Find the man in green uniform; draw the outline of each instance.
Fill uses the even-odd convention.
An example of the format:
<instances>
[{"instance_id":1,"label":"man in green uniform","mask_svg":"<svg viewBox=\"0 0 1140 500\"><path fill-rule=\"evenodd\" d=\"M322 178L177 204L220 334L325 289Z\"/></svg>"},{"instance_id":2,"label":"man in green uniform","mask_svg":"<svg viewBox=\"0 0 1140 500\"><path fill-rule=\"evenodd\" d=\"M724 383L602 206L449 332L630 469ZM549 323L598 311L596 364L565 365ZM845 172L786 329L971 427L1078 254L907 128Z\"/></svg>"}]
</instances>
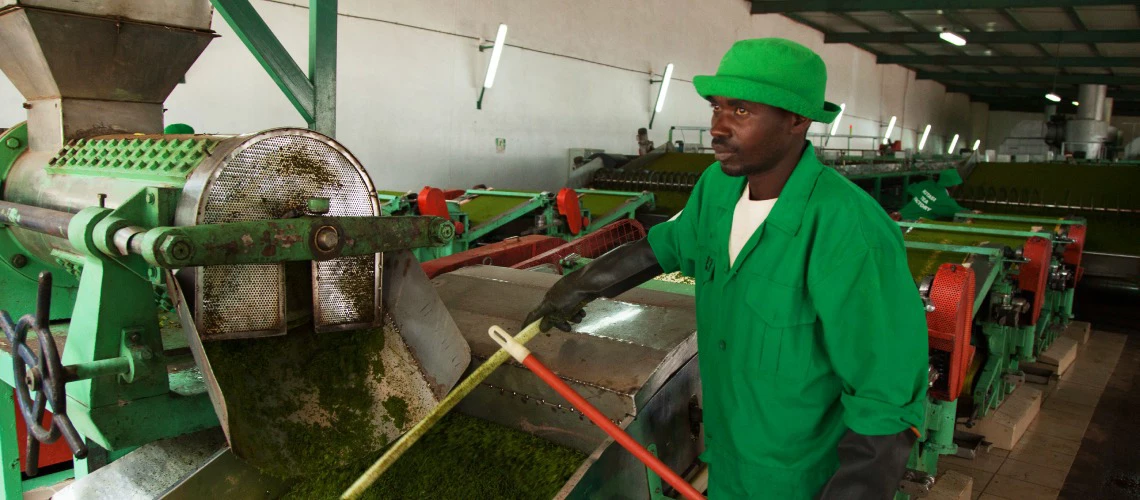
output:
<instances>
[{"instance_id":1,"label":"man in green uniform","mask_svg":"<svg viewBox=\"0 0 1140 500\"><path fill-rule=\"evenodd\" d=\"M922 218L935 220L944 219L952 219L955 214L968 210L960 205L950 196L949 189L962 183L962 178L956 169L947 169L940 173L937 182L929 180L908 186L907 191L913 198L907 205L900 209L899 214L903 220L913 221Z\"/></svg>"},{"instance_id":2,"label":"man in green uniform","mask_svg":"<svg viewBox=\"0 0 1140 500\"><path fill-rule=\"evenodd\" d=\"M823 61L806 47L781 38L738 41L723 59L716 75L693 78L698 93L712 103L712 141L717 161L700 178L684 210L673 220L654 226L645 240L620 247L557 282L527 319L566 330L585 316L584 305L599 297L613 297L661 273L679 270L695 279L699 358L702 383L706 450L701 459L709 464L709 491L711 498L890 498L896 491L923 416L928 374L927 332L923 306L907 267L901 232L870 196L817 159L805 136L811 121L831 122L840 108L823 100L827 74Z\"/></svg>"}]
</instances>

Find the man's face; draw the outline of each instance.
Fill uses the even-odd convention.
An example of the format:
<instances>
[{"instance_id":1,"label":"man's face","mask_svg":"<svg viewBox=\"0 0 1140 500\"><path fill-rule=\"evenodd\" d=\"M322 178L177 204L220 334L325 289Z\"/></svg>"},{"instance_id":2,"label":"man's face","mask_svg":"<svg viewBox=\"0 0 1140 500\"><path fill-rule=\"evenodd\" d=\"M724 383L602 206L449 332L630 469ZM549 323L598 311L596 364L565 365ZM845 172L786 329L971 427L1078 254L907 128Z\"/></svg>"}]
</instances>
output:
<instances>
[{"instance_id":1,"label":"man's face","mask_svg":"<svg viewBox=\"0 0 1140 500\"><path fill-rule=\"evenodd\" d=\"M713 137L712 146L723 171L729 176L744 176L765 171L774 167L789 154L797 153L803 148L803 140L811 120L782 109L749 101L713 96L708 98L712 108L711 133Z\"/></svg>"}]
</instances>

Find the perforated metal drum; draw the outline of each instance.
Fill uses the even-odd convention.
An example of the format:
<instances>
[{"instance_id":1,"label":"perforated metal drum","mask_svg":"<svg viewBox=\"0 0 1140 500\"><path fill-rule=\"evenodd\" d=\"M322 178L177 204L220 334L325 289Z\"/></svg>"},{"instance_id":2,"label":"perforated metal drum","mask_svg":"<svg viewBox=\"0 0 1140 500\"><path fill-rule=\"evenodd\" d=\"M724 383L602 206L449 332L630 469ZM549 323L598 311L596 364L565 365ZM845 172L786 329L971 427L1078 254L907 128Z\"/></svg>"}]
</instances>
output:
<instances>
[{"instance_id":1,"label":"perforated metal drum","mask_svg":"<svg viewBox=\"0 0 1140 500\"><path fill-rule=\"evenodd\" d=\"M202 163L187 179L176 217L176 225L188 225L284 218L305 214L311 198L328 198L331 216L372 216L380 214L374 188L365 170L351 154L331 138L305 129L275 129L253 135L237 136L220 143L209 159ZM199 333L206 340L255 337L284 334L286 330L286 286L304 286L293 280L287 285L285 265L262 265L215 266L196 269L194 300ZM314 322L318 331L348 329L379 325L381 321L379 296L381 258L377 256L343 258L312 263L312 289Z\"/></svg>"}]
</instances>

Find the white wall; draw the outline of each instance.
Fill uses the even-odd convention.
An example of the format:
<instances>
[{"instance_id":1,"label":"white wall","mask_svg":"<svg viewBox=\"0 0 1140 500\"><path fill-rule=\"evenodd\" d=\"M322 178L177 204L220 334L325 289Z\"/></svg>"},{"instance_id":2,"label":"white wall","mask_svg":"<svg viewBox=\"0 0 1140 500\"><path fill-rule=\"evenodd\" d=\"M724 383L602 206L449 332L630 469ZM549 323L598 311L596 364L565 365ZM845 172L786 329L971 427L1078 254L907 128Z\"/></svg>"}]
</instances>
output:
<instances>
[{"instance_id":1,"label":"white wall","mask_svg":"<svg viewBox=\"0 0 1140 500\"><path fill-rule=\"evenodd\" d=\"M427 184L459 188L484 183L501 188L553 189L565 181L568 147L592 147L620 153L634 153L636 128L647 125L657 86L649 84L649 70L660 73L667 62L675 63L674 79L663 114L658 115L650 137L661 145L670 125L708 125L708 105L693 92L692 76L714 73L721 57L736 39L776 36L797 40L820 53L829 67L828 100L848 103L838 134L882 136L892 114L900 118L892 137L912 149L927 122L934 124L927 151L960 132L965 142L971 132L970 107L964 94L947 94L939 83L914 80L914 73L898 66L877 66L873 55L847 45L824 44L820 33L776 15L750 15L748 3L740 0L628 0L619 6L600 0L569 2L505 0L340 0L338 138L363 161L381 189L415 189ZM296 112L217 13L213 27L222 37L214 40L167 102L167 122L188 122L200 132L239 133L286 125L305 126ZM253 0L254 5L303 69L307 67L307 0ZM500 21L511 26L495 87L487 92L483 111L474 109L489 55L476 50L478 37L493 37ZM5 79L0 79L0 125L23 120L20 96ZM506 151L496 153L495 138L506 138ZM820 123L812 131L825 132Z\"/></svg>"}]
</instances>

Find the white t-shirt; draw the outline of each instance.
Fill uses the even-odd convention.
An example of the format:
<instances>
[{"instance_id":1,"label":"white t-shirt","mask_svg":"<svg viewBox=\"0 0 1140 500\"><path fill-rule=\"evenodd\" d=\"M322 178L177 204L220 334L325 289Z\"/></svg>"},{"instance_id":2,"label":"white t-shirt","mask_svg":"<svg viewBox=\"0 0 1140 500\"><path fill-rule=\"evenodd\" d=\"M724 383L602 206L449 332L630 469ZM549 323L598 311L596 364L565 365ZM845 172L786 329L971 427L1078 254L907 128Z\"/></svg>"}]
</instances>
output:
<instances>
[{"instance_id":1,"label":"white t-shirt","mask_svg":"<svg viewBox=\"0 0 1140 500\"><path fill-rule=\"evenodd\" d=\"M729 241L729 254L730 268L734 263L737 257L747 242L767 217L775 204L778 198L763 200L750 200L750 187L746 184L741 197L735 207Z\"/></svg>"}]
</instances>

